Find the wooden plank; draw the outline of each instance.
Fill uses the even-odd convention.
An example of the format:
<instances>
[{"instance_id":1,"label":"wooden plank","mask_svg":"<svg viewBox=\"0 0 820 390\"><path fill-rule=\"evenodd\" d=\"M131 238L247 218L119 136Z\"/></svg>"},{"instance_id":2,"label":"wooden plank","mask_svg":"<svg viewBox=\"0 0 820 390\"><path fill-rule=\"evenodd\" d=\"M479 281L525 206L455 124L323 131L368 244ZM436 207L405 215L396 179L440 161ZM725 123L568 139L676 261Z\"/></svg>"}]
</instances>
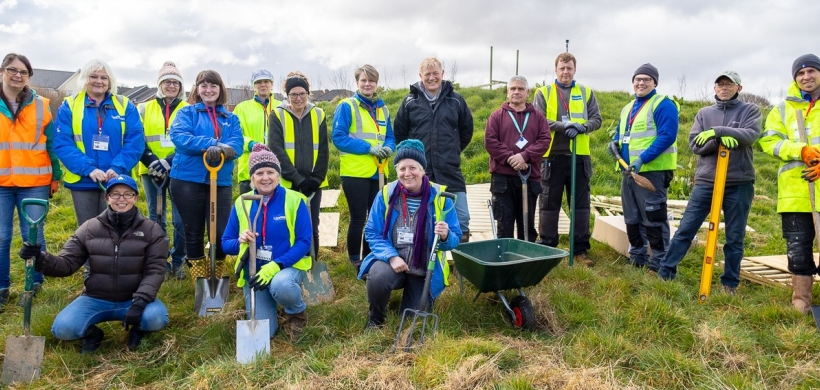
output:
<instances>
[{"instance_id":1,"label":"wooden plank","mask_svg":"<svg viewBox=\"0 0 820 390\"><path fill-rule=\"evenodd\" d=\"M326 189L321 192L322 198L320 204L320 208L331 208L336 207L339 197L341 193L341 190Z\"/></svg>"},{"instance_id":2,"label":"wooden plank","mask_svg":"<svg viewBox=\"0 0 820 390\"><path fill-rule=\"evenodd\" d=\"M319 245L325 247L336 247L338 244L338 240L340 213L336 212L321 212L319 218Z\"/></svg>"}]
</instances>

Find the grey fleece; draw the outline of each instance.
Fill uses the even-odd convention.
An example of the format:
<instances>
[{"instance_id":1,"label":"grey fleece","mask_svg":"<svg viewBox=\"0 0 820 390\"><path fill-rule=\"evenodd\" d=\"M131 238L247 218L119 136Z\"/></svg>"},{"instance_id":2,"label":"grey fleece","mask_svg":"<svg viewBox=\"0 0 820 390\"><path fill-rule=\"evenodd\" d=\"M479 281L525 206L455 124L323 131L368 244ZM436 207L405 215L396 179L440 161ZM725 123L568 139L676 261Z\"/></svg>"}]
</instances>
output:
<instances>
[{"instance_id":1,"label":"grey fleece","mask_svg":"<svg viewBox=\"0 0 820 390\"><path fill-rule=\"evenodd\" d=\"M268 145L272 152L276 155L280 162L282 177L292 183L293 189L297 189L304 179L312 178L320 183L324 181L328 168L329 155L328 142L328 133L325 119L320 123L318 128L319 138L318 143L319 149L316 164L313 164L313 138L311 117L308 112L315 106L309 102L299 119L289 108L287 101L283 101L275 110L282 108L284 115L289 115L294 124L295 149L294 154L295 161L291 161L284 148L284 135L283 126L274 112L270 113L269 120Z\"/></svg>"},{"instance_id":2,"label":"grey fleece","mask_svg":"<svg viewBox=\"0 0 820 390\"><path fill-rule=\"evenodd\" d=\"M564 116L568 116L566 106L568 106L571 93L572 86L565 86L560 83L554 82L550 93L557 93L556 88L560 89L561 94L557 95L558 99L558 107L557 118L547 118L550 130L553 131L552 144L550 151L550 156L559 155L571 155L569 139L565 134L564 123L559 120ZM597 101L594 92L590 91L590 98L587 102L588 121L584 125L587 134L600 128L602 123L602 119ZM540 89L536 91L533 103L536 110L546 115L546 99Z\"/></svg>"},{"instance_id":3,"label":"grey fleece","mask_svg":"<svg viewBox=\"0 0 820 390\"><path fill-rule=\"evenodd\" d=\"M695 118L693 126L689 136L689 144L692 151L699 156L695 177L695 184L714 185L719 137L730 136L738 140L738 147L730 152L729 163L726 182L727 186L738 185L755 181L755 171L753 165L753 152L752 147L761 135L761 111L757 105L742 102L735 97L728 101L717 101L714 105L700 109ZM706 142L703 146L697 146L694 141L697 135L711 128L715 130L715 138Z\"/></svg>"}]
</instances>

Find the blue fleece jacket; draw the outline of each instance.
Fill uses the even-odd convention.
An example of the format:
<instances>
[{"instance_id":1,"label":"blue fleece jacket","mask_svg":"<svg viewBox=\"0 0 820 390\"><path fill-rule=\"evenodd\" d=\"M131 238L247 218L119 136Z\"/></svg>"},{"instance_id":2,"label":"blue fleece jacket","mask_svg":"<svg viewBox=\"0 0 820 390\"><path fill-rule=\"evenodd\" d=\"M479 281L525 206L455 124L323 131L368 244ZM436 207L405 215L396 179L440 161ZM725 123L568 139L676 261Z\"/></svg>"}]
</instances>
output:
<instances>
[{"instance_id":1,"label":"blue fleece jacket","mask_svg":"<svg viewBox=\"0 0 820 390\"><path fill-rule=\"evenodd\" d=\"M104 171L111 169L118 174L129 174L141 157L145 147L143 126L136 107L129 101L125 108L125 118L121 117L114 107L111 94L107 93L99 107L94 107L92 99L86 95L82 123L82 140L85 152L80 151L74 140L73 127L73 115L68 101L64 101L58 110L54 143L54 151L62 163L70 171L82 177L75 183L66 183L66 187L73 190L84 190L99 189L98 184L88 177L95 168ZM108 151L102 151L93 149L94 137L99 135L108 137ZM121 123L125 122L125 134L123 135ZM98 119L98 114L102 124L100 130Z\"/></svg>"},{"instance_id":2,"label":"blue fleece jacket","mask_svg":"<svg viewBox=\"0 0 820 390\"><path fill-rule=\"evenodd\" d=\"M643 164L649 163L655 159L662 153L676 142L679 123L679 117L676 104L666 97L658 106L654 112L653 116L657 130L657 137L650 147L639 156ZM644 102L650 99L656 94L656 89L643 97L635 96L635 100L630 113L629 118L633 117ZM626 161L630 161L629 156L629 144L621 144L621 156ZM628 126L628 123L619 123L614 136L613 141L618 141L621 130L621 126Z\"/></svg>"},{"instance_id":3,"label":"blue fleece jacket","mask_svg":"<svg viewBox=\"0 0 820 390\"><path fill-rule=\"evenodd\" d=\"M263 244L271 246L273 261L279 264L284 268L290 267L309 253L312 236L312 227L309 212L305 203L300 201L295 223L295 233L296 239L293 246L290 245L290 237L285 218L284 206L286 189L280 185L276 187L264 210L266 215L259 215L256 230L259 234L256 241L256 245L259 249ZM243 210L238 210L234 205L222 238L222 247L226 254L235 255L239 254L240 247L239 238L239 218L246 218ZM260 207L260 203L255 200L249 209L251 220L255 217ZM262 224L266 222L265 237L262 236L263 229ZM247 268L244 275L248 275Z\"/></svg>"},{"instance_id":4,"label":"blue fleece jacket","mask_svg":"<svg viewBox=\"0 0 820 390\"><path fill-rule=\"evenodd\" d=\"M235 159L242 155L244 140L238 117L221 105L217 106L217 125L221 128L219 140L215 138L214 127L203 103L182 107L178 112L170 129L170 137L176 148L176 154L174 159L170 177L174 179L203 184L210 183L209 174L204 165L203 154L209 146L214 146L218 143L223 143L233 148L236 154L234 160L226 161L217 174L217 186L231 186Z\"/></svg>"},{"instance_id":5,"label":"blue fleece jacket","mask_svg":"<svg viewBox=\"0 0 820 390\"><path fill-rule=\"evenodd\" d=\"M333 144L342 152L361 155L368 154L371 145L367 141L350 137L350 130L352 123L351 106L346 103L340 102L336 107L331 135ZM353 97L359 101L368 111L372 119L376 121L376 110L385 105L381 97L373 104L367 99L363 97L357 92ZM383 146L389 147L395 151L395 138L393 132L392 122L389 117L389 112L385 123L379 123L379 127L385 132L385 139ZM376 169L372 178L378 179L378 172Z\"/></svg>"}]
</instances>

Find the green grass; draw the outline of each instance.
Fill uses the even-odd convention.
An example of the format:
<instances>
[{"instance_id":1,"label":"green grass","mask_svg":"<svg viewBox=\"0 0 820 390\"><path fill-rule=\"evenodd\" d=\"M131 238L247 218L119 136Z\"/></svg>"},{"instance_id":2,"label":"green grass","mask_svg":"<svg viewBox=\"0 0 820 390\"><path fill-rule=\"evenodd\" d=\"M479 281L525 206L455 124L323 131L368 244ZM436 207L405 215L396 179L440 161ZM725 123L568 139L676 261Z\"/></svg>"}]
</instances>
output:
<instances>
[{"instance_id":1,"label":"green grass","mask_svg":"<svg viewBox=\"0 0 820 390\"><path fill-rule=\"evenodd\" d=\"M704 306L696 302L703 249L697 246L683 260L677 281L667 283L625 264L625 258L595 240L589 254L598 264L592 269L559 265L538 286L526 289L538 318L535 332L520 332L509 325L501 305L486 294L473 301L475 290L467 281L461 296L456 279L435 304L441 323L435 340L409 353L390 353L399 318L390 314L387 328L362 334L368 308L363 283L356 280L346 257L346 202L342 196L336 210L342 213L339 247L320 249L320 259L328 262L338 297L333 303L308 308L308 325L302 338L294 345L279 335L272 340L271 357L243 368L235 363L235 322L243 317L243 304L235 286L224 314L200 319L192 311L194 289L191 280L165 282L158 295L170 309L169 328L146 338L140 352L130 353L125 349L126 334L118 323L102 324L107 337L98 353L87 356L78 354L78 342L60 342L50 335L50 326L56 314L82 290L82 274L62 279L49 278L33 307L32 333L46 336L46 350L41 379L31 384L30 388L224 388L374 389L439 388L443 389L646 388L671 389L715 388L772 389L820 387L820 338L811 318L802 316L790 308L790 291L743 282L736 297L715 291ZM784 252L776 206L776 160L756 151L757 184L749 224L757 231L747 236L747 255L766 255ZM619 111L631 98L624 92L597 92L603 113L604 127L592 135L593 195L618 196L620 177L605 149ZM482 135L487 116L504 101L504 92L468 88L460 89L475 114L475 134L463 157L463 169L469 184L489 181ZM52 201L46 229L49 251L56 252L75 228L70 194L63 188ZM700 102L683 102L678 146L681 181L673 192L677 198L688 195L694 163L685 140ZM21 335L22 309L14 305L22 286L23 263L13 255L12 272L12 303L0 318L0 332L6 335ZM393 114L407 90L393 90L382 95ZM330 186L338 189L338 152L332 147ZM395 293L389 307L397 310L400 296ZM15 237L11 252L16 255L21 239ZM331 116L334 107L324 106ZM559 245L567 248L566 236Z\"/></svg>"}]
</instances>

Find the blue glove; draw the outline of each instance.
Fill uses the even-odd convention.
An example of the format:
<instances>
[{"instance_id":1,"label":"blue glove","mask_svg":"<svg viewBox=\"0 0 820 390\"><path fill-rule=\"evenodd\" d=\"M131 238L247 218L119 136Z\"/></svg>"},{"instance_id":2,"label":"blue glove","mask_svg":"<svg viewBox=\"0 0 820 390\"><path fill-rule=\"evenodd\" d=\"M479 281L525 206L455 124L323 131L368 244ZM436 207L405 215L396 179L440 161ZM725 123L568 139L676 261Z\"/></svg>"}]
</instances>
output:
<instances>
[{"instance_id":1,"label":"blue glove","mask_svg":"<svg viewBox=\"0 0 820 390\"><path fill-rule=\"evenodd\" d=\"M643 161L639 158L641 157L637 157L629 164L630 171L637 172L635 173L640 172L640 170L643 164Z\"/></svg>"}]
</instances>

